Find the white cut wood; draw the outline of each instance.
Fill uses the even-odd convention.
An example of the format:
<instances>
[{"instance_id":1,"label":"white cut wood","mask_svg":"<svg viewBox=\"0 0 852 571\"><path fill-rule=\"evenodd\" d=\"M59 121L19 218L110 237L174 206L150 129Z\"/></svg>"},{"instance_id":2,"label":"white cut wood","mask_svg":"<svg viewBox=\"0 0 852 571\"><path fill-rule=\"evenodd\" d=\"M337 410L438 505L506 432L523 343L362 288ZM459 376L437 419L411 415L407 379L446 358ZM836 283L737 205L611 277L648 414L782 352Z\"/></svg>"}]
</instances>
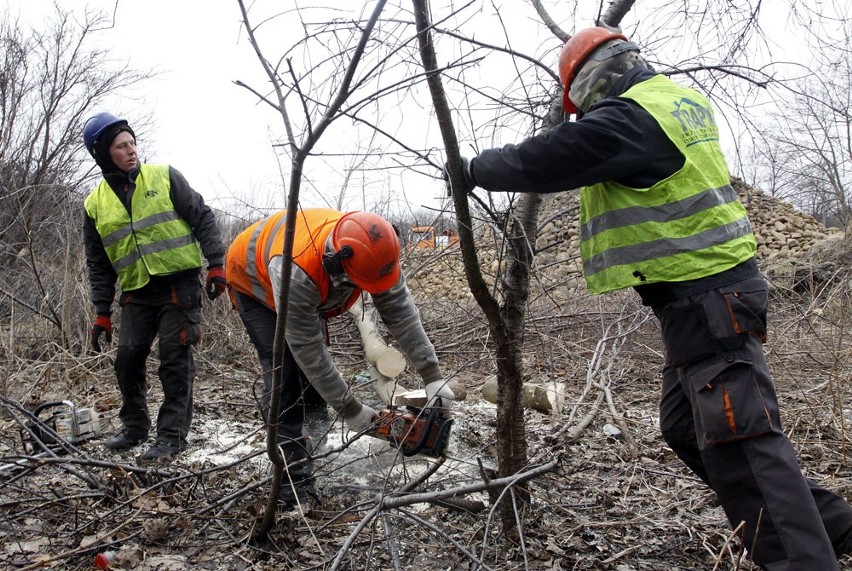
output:
<instances>
[{"instance_id":1,"label":"white cut wood","mask_svg":"<svg viewBox=\"0 0 852 571\"><path fill-rule=\"evenodd\" d=\"M365 307L360 299L348 310L352 316L361 336L362 344L367 362L375 366L378 372L384 377L394 379L402 373L406 366L406 360L401 352L387 345L381 336L378 329L378 318L374 309Z\"/></svg>"},{"instance_id":2,"label":"white cut wood","mask_svg":"<svg viewBox=\"0 0 852 571\"><path fill-rule=\"evenodd\" d=\"M400 395L410 392L407 388L401 385L398 380L382 375L374 365L371 365L368 370L374 390L384 404L394 404Z\"/></svg>"},{"instance_id":3,"label":"white cut wood","mask_svg":"<svg viewBox=\"0 0 852 571\"><path fill-rule=\"evenodd\" d=\"M548 413L557 414L561 413L565 402L564 390L561 384L554 382L535 384L524 384L522 391L522 406ZM483 398L492 403L497 404L497 379L492 377L484 383L481 390Z\"/></svg>"}]
</instances>

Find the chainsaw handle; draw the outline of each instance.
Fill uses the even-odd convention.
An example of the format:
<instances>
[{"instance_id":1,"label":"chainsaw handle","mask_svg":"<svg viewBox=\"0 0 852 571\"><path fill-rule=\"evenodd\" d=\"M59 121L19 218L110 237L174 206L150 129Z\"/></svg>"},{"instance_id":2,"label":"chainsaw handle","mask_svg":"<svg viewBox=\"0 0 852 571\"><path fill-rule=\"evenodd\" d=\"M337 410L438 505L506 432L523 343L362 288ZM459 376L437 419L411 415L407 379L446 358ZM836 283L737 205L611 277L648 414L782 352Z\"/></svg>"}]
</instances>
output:
<instances>
[{"instance_id":1,"label":"chainsaw handle","mask_svg":"<svg viewBox=\"0 0 852 571\"><path fill-rule=\"evenodd\" d=\"M65 400L59 400L55 401L50 401L40 404L33 412L33 417L42 422L44 421L39 418L39 414L46 409L58 406L63 405L69 408L71 413L71 420L73 429L75 432L79 431L79 428L75 405L71 401Z\"/></svg>"},{"instance_id":2,"label":"chainsaw handle","mask_svg":"<svg viewBox=\"0 0 852 571\"><path fill-rule=\"evenodd\" d=\"M415 455L421 451L425 444L431 432L432 427L440 411L440 408L430 408L425 427L418 442L410 448L399 447L401 452L406 457Z\"/></svg>"},{"instance_id":3,"label":"chainsaw handle","mask_svg":"<svg viewBox=\"0 0 852 571\"><path fill-rule=\"evenodd\" d=\"M36 408L34 410L32 414L36 417L45 409L61 405L65 405L70 409L72 413L76 413L76 408L74 404L70 401L64 400L58 400L56 401L50 401L43 403Z\"/></svg>"}]
</instances>

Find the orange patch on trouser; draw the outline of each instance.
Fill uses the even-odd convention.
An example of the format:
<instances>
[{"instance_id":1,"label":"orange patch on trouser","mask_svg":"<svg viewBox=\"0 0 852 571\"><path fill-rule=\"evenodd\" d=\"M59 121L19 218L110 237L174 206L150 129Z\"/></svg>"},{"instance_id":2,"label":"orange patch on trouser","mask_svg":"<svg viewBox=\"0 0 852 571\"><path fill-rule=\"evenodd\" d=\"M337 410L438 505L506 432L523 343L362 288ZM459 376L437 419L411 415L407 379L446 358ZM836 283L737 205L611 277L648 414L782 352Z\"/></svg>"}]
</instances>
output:
<instances>
[{"instance_id":1,"label":"orange patch on trouser","mask_svg":"<svg viewBox=\"0 0 852 571\"><path fill-rule=\"evenodd\" d=\"M724 385L722 385L722 392L723 406L727 422L731 431L732 435L736 435L737 431L736 426L736 421L734 412L729 393Z\"/></svg>"},{"instance_id":2,"label":"orange patch on trouser","mask_svg":"<svg viewBox=\"0 0 852 571\"><path fill-rule=\"evenodd\" d=\"M762 344L766 342L766 331L755 331L744 328L737 319L736 314L731 306L730 300L726 299L727 310L733 326L734 330L737 334L752 334L756 335ZM739 299L740 295L739 292L734 292L732 297Z\"/></svg>"}]
</instances>

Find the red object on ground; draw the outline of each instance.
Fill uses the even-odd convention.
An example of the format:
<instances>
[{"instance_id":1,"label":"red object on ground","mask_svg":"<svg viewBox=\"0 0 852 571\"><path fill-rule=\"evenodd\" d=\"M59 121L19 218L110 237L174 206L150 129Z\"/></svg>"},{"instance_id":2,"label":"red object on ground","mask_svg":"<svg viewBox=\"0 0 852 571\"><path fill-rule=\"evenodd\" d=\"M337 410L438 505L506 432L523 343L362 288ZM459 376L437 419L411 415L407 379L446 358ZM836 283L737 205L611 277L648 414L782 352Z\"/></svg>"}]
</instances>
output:
<instances>
[{"instance_id":1,"label":"red object on ground","mask_svg":"<svg viewBox=\"0 0 852 571\"><path fill-rule=\"evenodd\" d=\"M94 564L97 569L109 569L115 557L115 551L105 551L107 552L98 553L95 557Z\"/></svg>"}]
</instances>

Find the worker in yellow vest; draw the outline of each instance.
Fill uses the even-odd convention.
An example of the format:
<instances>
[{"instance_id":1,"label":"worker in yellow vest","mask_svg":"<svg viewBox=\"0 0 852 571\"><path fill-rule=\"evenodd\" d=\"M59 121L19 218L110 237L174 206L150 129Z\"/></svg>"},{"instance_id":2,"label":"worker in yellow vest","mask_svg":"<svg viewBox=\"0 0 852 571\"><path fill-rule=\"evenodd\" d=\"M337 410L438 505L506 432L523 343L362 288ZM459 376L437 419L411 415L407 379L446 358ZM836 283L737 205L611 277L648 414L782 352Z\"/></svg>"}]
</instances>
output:
<instances>
[{"instance_id":1,"label":"worker in yellow vest","mask_svg":"<svg viewBox=\"0 0 852 571\"><path fill-rule=\"evenodd\" d=\"M192 398L195 366L191 347L201 339L201 298L200 271L207 258L206 291L211 300L226 291L223 266L225 250L212 210L177 170L168 165L142 164L137 155L135 134L126 121L108 113L98 113L84 124L84 145L102 171L103 178L86 198L83 233L92 300L96 314L91 336L92 349L99 351L101 338L112 341L112 305L117 281L120 287L121 327L114 367L122 397L120 413L121 430L104 444L108 449L127 450L147 441L151 424L147 402L146 361L155 338L159 336L159 375L164 395L157 419L155 443L137 458L141 463L171 457L185 450L192 417Z\"/></svg>"},{"instance_id":2,"label":"worker in yellow vest","mask_svg":"<svg viewBox=\"0 0 852 571\"><path fill-rule=\"evenodd\" d=\"M358 432L368 430L376 416L376 411L355 396L334 363L327 347L326 320L346 312L364 292L369 293L378 315L424 383L428 406L451 407L454 397L441 372L434 347L427 337L399 264L400 245L394 227L384 217L368 212L343 212L322 208L305 208L297 212L294 232L293 259L286 310L285 345L282 366L282 391L277 428L278 443L288 464L289 481L281 489L279 499L290 506L316 498L317 492L309 460L310 450L303 431L307 409L327 403L342 417L349 429ZM286 218L286 211L281 211L250 226L235 238L227 252L226 275L231 298L258 353L263 373L262 413L267 422L272 381L271 377ZM310 397L315 392L322 400Z\"/></svg>"},{"instance_id":3,"label":"worker in yellow vest","mask_svg":"<svg viewBox=\"0 0 852 571\"><path fill-rule=\"evenodd\" d=\"M592 294L633 288L660 321L665 350L659 420L664 439L693 472L715 491L733 527L744 521L742 540L752 560L766 570L838 570L837 557L852 550L852 507L839 496L819 487L802 475L793 446L782 429L775 390L761 347L766 335L767 287L754 259L756 243L747 214L732 187L712 107L703 95L654 72L641 56L638 46L617 30L597 26L577 33L564 44L559 60L563 111L577 117L515 145L488 150L462 162L465 194L478 186L490 192L555 193L580 187L580 250L586 284Z\"/></svg>"}]
</instances>

